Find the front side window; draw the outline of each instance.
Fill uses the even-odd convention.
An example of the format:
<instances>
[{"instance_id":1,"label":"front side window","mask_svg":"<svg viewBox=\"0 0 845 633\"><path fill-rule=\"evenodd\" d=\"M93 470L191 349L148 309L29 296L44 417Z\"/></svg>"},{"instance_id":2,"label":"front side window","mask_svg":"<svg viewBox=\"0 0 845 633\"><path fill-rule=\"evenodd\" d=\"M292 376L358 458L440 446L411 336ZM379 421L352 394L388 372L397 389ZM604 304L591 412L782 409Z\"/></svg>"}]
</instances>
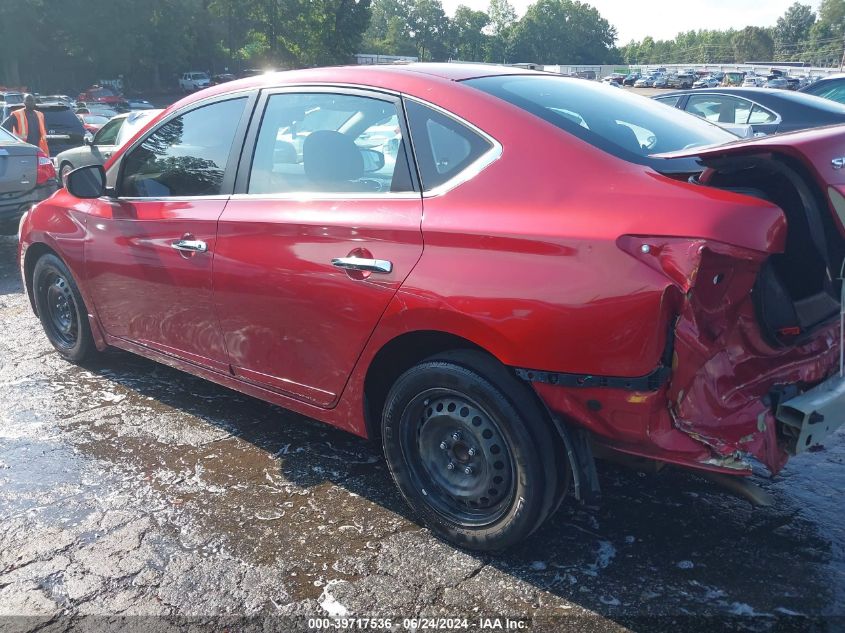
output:
<instances>
[{"instance_id":1,"label":"front side window","mask_svg":"<svg viewBox=\"0 0 845 633\"><path fill-rule=\"evenodd\" d=\"M458 175L492 148L491 143L481 135L454 119L438 111L415 101L407 100L406 104L411 134L424 191L429 191L445 183Z\"/></svg>"},{"instance_id":2,"label":"front side window","mask_svg":"<svg viewBox=\"0 0 845 633\"><path fill-rule=\"evenodd\" d=\"M125 121L125 117L109 120L96 134L93 142L97 145L114 145L119 131Z\"/></svg>"},{"instance_id":3,"label":"front side window","mask_svg":"<svg viewBox=\"0 0 845 633\"><path fill-rule=\"evenodd\" d=\"M686 110L691 113L714 123L733 124L747 124L753 104L745 99L722 95L691 95L687 103Z\"/></svg>"},{"instance_id":4,"label":"front side window","mask_svg":"<svg viewBox=\"0 0 845 633\"><path fill-rule=\"evenodd\" d=\"M125 157L119 194L123 196L138 197L206 196L220 194L223 179L228 163L236 131L244 110L246 98L242 97L206 105L169 120L162 124Z\"/></svg>"},{"instance_id":5,"label":"front side window","mask_svg":"<svg viewBox=\"0 0 845 633\"><path fill-rule=\"evenodd\" d=\"M363 96L325 93L285 93L270 96L262 119L250 172L248 194L322 193L372 193L405 192L413 190L406 152L406 145L399 123L399 113L394 102Z\"/></svg>"},{"instance_id":6,"label":"front side window","mask_svg":"<svg viewBox=\"0 0 845 633\"><path fill-rule=\"evenodd\" d=\"M752 124L768 124L775 123L777 119L777 115L774 113L758 105L754 105L747 123Z\"/></svg>"}]
</instances>

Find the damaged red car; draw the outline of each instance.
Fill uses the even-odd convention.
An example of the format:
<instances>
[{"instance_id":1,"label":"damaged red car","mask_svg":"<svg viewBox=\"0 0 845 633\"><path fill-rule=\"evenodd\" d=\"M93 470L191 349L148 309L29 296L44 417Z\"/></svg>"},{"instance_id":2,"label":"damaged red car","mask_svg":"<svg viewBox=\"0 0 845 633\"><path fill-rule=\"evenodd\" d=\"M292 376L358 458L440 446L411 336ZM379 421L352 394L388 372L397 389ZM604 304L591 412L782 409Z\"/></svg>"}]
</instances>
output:
<instances>
[{"instance_id":1,"label":"damaged red car","mask_svg":"<svg viewBox=\"0 0 845 633\"><path fill-rule=\"evenodd\" d=\"M454 64L318 69L263 75L209 88L172 105L102 166L81 167L68 175L65 188L27 213L20 226L20 268L34 309L58 354L75 363L109 347L128 350L380 442L396 484L416 513L437 534L467 548L500 550L536 531L568 494L581 499L596 491L595 456L625 455L713 474L735 484L747 477L755 460L777 474L789 457L824 441L845 419L845 384L841 372L842 272L845 244L845 128L839 127L740 141L717 126L641 97L595 83L509 68Z\"/></svg>"}]
</instances>

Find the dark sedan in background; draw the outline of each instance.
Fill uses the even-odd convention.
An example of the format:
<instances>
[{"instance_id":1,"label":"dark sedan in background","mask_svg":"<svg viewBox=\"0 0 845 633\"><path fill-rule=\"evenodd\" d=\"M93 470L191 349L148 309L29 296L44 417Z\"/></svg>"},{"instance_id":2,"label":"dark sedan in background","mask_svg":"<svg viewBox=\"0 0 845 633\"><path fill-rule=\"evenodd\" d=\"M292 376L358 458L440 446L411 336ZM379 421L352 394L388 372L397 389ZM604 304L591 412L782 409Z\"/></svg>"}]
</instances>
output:
<instances>
[{"instance_id":1,"label":"dark sedan in background","mask_svg":"<svg viewBox=\"0 0 845 633\"><path fill-rule=\"evenodd\" d=\"M801 88L800 92L832 100L841 103L845 103L845 74L839 74L820 79Z\"/></svg>"},{"instance_id":2,"label":"dark sedan in background","mask_svg":"<svg viewBox=\"0 0 845 633\"><path fill-rule=\"evenodd\" d=\"M674 92L654 97L656 101L684 110L718 124L732 126L749 124L754 134L768 134L845 123L845 105L823 98L799 92L761 88L714 88Z\"/></svg>"},{"instance_id":3,"label":"dark sedan in background","mask_svg":"<svg viewBox=\"0 0 845 633\"><path fill-rule=\"evenodd\" d=\"M34 204L49 197L57 188L56 172L50 159L39 148L24 142L3 128L0 128L0 234L12 234L16 232L19 220L24 211Z\"/></svg>"}]
</instances>

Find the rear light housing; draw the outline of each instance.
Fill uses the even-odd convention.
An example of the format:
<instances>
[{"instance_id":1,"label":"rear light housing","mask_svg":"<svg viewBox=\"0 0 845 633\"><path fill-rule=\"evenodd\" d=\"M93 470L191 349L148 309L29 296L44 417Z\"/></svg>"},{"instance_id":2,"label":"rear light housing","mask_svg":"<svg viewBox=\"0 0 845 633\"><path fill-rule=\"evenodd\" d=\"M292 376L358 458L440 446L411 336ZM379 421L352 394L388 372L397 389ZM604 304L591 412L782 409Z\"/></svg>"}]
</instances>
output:
<instances>
[{"instance_id":1,"label":"rear light housing","mask_svg":"<svg viewBox=\"0 0 845 633\"><path fill-rule=\"evenodd\" d=\"M49 156L41 150L39 150L37 156L37 161L36 184L41 185L45 184L51 180L56 180L56 173L55 168Z\"/></svg>"}]
</instances>

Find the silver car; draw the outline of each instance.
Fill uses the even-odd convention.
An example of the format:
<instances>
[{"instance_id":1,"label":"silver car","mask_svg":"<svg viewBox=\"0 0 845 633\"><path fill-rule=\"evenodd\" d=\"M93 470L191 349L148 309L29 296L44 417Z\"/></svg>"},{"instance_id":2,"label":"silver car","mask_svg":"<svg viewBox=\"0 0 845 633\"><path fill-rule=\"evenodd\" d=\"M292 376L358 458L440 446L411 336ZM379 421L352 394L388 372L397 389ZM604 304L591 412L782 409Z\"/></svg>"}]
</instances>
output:
<instances>
[{"instance_id":1,"label":"silver car","mask_svg":"<svg viewBox=\"0 0 845 633\"><path fill-rule=\"evenodd\" d=\"M75 168L87 165L104 164L118 148L134 136L139 129L162 111L161 109L135 111L118 115L112 118L92 137L86 135L84 145L62 152L55 157L55 161L62 183L68 173Z\"/></svg>"},{"instance_id":2,"label":"silver car","mask_svg":"<svg viewBox=\"0 0 845 633\"><path fill-rule=\"evenodd\" d=\"M0 128L0 234L14 234L17 230L20 217L32 205L45 199L57 190L55 171L49 157L44 154L39 148L26 143L3 128Z\"/></svg>"}]
</instances>

